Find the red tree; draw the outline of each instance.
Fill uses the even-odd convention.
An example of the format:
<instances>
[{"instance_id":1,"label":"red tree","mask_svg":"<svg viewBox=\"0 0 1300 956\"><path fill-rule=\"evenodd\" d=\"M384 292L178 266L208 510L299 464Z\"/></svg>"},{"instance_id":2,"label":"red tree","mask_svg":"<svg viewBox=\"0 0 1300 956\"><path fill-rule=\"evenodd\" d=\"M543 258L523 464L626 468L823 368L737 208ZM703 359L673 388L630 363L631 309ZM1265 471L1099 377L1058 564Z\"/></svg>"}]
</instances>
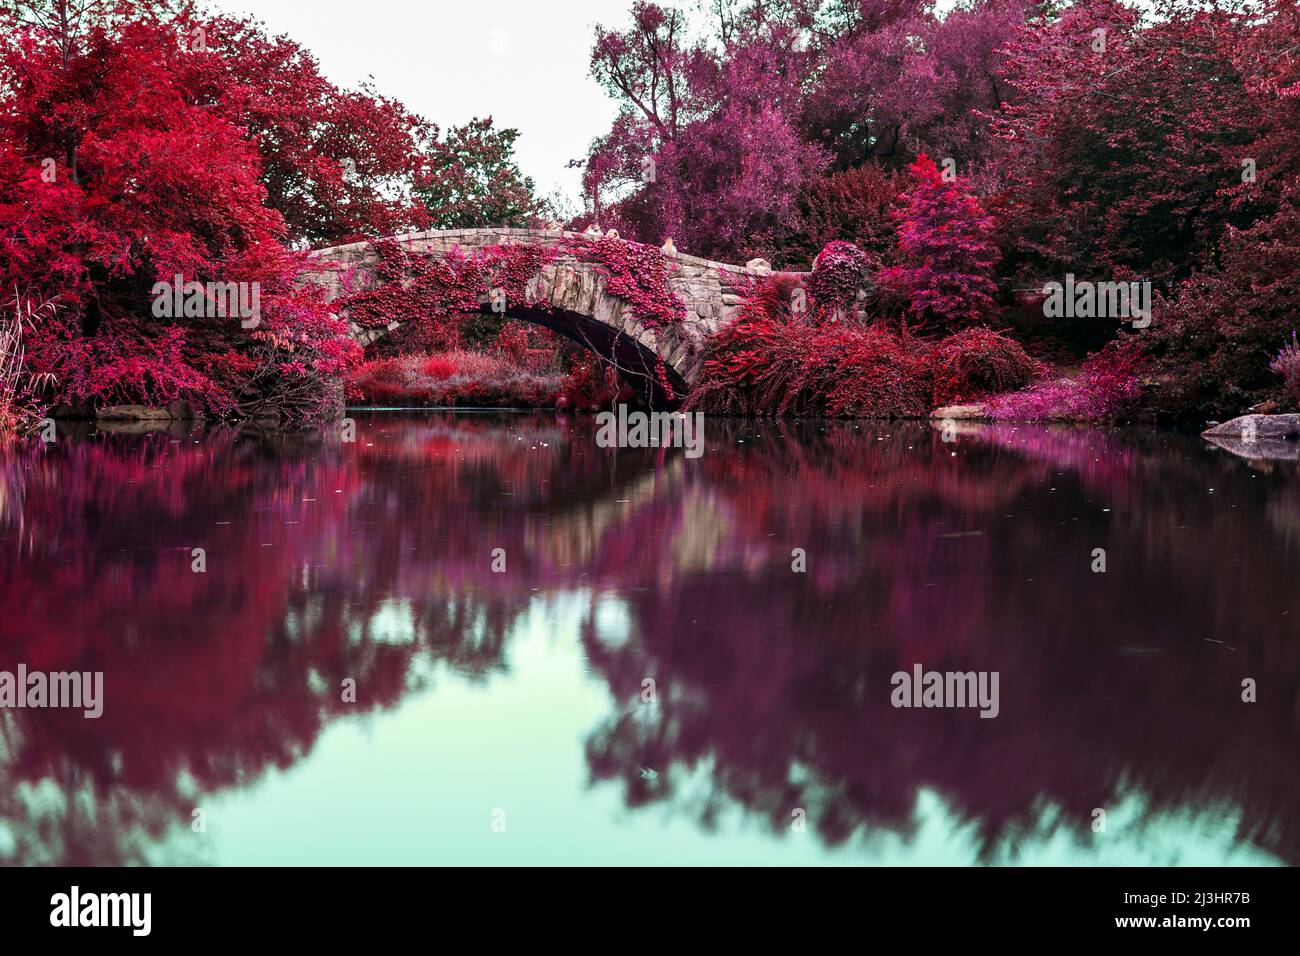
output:
<instances>
[{"instance_id":1,"label":"red tree","mask_svg":"<svg viewBox=\"0 0 1300 956\"><path fill-rule=\"evenodd\" d=\"M281 213L289 240L317 246L342 243L367 235L385 236L430 226L430 213L412 188L423 163L423 145L436 131L400 104L369 89L343 90L322 77L317 59L287 36L269 37L258 22L244 17L182 17L173 25L186 37L201 29L207 52L184 59L190 70L183 81L197 101L244 130L258 151L267 205Z\"/></svg>"},{"instance_id":2,"label":"red tree","mask_svg":"<svg viewBox=\"0 0 1300 956\"><path fill-rule=\"evenodd\" d=\"M132 402L164 404L180 397L220 414L261 407L273 394L285 399L281 412L323 414L333 394L327 382L356 350L344 327L316 296L293 283L303 263L284 251L285 223L267 203L259 152L246 131L206 104L206 91L194 88L199 69L191 58L212 55L183 45L174 24L109 18L84 23L74 34L60 27L20 26L5 33L0 54L0 279L56 301L56 316L33 329L27 345L31 370L54 375L62 399L99 405ZM155 283L171 283L178 274L186 281L244 284L246 291L260 286L260 317L249 326L234 318L153 317Z\"/></svg>"},{"instance_id":3,"label":"red tree","mask_svg":"<svg viewBox=\"0 0 1300 956\"><path fill-rule=\"evenodd\" d=\"M948 180L924 153L908 168L915 183L906 200L906 208L899 214L899 244L901 264L882 271L881 281L908 297L908 312L922 321L933 321L942 329L977 322L991 310L996 287L991 277L998 256L991 239L994 218L985 213L976 199L955 176Z\"/></svg>"}]
</instances>

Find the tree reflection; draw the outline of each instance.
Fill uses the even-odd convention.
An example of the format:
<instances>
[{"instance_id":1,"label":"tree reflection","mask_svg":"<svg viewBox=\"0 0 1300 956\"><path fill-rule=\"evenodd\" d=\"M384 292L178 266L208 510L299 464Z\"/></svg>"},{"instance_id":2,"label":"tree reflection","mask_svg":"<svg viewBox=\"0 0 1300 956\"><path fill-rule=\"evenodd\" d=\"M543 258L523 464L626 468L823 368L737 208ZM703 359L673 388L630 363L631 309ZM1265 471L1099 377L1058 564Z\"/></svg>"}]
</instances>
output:
<instances>
[{"instance_id":1,"label":"tree reflection","mask_svg":"<svg viewBox=\"0 0 1300 956\"><path fill-rule=\"evenodd\" d=\"M621 599L631 615L630 639L604 632L593 614L580 635L587 656L621 705L592 733L586 748L592 779L620 781L628 806L665 802L708 823L736 802L784 830L797 806L831 845L877 831L909 832L919 789L935 789L975 831L986 859L1042 837L1042 807L1059 808L1057 825L1088 841L1092 811L1139 790L1149 816L1193 806L1240 811L1240 838L1295 863L1300 615L1294 608L1300 502L1293 466L1265 471L1176 438L997 426L947 443L926 426L710 424L708 454L692 463L673 450L609 451L595 448L590 419L426 416L364 418L354 445L330 435L272 436L233 432L74 435L0 459L0 668L105 671L106 713L97 721L59 710L0 712L0 857L12 863L156 863L152 850L208 796L301 760L333 720L398 705L441 665L474 680L504 669L515 623L539 597L575 590ZM937 670L999 670L1002 715L891 709L889 676L918 662ZM1240 703L1240 679L1258 679L1260 703ZM1091 551L1107 548L1108 573L1089 572ZM791 549L807 551L807 574L791 571ZM644 677L658 682L653 706L639 700ZM711 789L703 795L682 785L703 771ZM492 572L491 549L504 548L509 570ZM207 572L192 572L192 548L205 549ZM358 687L354 703L340 692L348 678Z\"/></svg>"}]
</instances>

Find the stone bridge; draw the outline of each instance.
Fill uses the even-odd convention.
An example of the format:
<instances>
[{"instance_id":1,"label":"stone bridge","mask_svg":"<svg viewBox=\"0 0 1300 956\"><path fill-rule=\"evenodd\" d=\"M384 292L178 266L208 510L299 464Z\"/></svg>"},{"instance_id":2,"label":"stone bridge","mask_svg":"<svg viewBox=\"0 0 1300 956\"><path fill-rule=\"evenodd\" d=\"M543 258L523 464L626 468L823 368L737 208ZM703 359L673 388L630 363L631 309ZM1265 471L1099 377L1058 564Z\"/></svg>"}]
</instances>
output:
<instances>
[{"instance_id":1,"label":"stone bridge","mask_svg":"<svg viewBox=\"0 0 1300 956\"><path fill-rule=\"evenodd\" d=\"M636 319L624 300L605 291L606 280L598 265L561 250L528 284L525 302L506 302L504 315L547 327L611 359L631 386L655 408L674 404L657 383L654 368L662 360L675 393L680 397L697 380L704 361L703 348L706 337L734 318L746 279L771 271L711 261L667 249L664 253L668 286L686 308L685 320L672 329L652 329ZM510 228L487 228L459 230L432 230L393 237L409 254L439 256L456 247L466 252L498 245L531 244L546 248L559 248L565 238L593 238L580 233ZM379 262L379 256L370 241L316 250L311 255L321 261L321 269L305 278L324 286L331 301L344 293L344 275L365 272ZM352 326L354 336L365 346L402 325L396 321L383 330ZM479 302L482 312L493 311L486 291Z\"/></svg>"}]
</instances>

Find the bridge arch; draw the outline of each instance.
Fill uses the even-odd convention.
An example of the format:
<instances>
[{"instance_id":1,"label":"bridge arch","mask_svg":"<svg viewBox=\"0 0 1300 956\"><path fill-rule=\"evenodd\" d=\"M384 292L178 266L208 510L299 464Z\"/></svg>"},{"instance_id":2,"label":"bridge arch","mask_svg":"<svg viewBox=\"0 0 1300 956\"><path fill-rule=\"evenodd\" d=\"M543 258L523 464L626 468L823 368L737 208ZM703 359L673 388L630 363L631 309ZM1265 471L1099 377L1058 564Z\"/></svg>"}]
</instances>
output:
<instances>
[{"instance_id":1,"label":"bridge arch","mask_svg":"<svg viewBox=\"0 0 1300 956\"><path fill-rule=\"evenodd\" d=\"M672 251L661 251L666 269L664 285L683 307L685 317L667 327L653 327L638 317L625 299L607 290L607 278L599 264L572 253L573 241L589 238L575 232L506 228L458 230L432 230L393 237L392 241L409 255L441 257L453 252L470 253L491 247L526 245L546 250L551 257L529 281L522 302L506 301L503 315L549 328L612 361L639 395L653 407L671 407L674 403L657 382L655 371L660 362L677 399L696 383L703 367L706 338L735 317L747 283L770 270L715 262ZM352 276L370 274L382 259L376 242L367 241L315 250L310 254L320 265L303 279L321 286L330 302L349 293ZM401 327L401 322L369 329L352 321L353 337L366 346ZM495 312L486 289L478 302L481 312Z\"/></svg>"}]
</instances>

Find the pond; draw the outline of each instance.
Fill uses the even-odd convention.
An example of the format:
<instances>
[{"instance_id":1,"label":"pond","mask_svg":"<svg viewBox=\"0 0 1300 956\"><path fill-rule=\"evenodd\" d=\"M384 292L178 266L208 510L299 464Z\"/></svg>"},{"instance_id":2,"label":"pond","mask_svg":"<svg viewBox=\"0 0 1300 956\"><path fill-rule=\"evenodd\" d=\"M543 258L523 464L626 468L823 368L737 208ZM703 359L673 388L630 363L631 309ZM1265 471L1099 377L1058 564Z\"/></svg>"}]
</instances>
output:
<instances>
[{"instance_id":1,"label":"pond","mask_svg":"<svg viewBox=\"0 0 1300 956\"><path fill-rule=\"evenodd\" d=\"M709 419L698 459L677 448L598 448L592 416L355 411L355 438L180 428L147 434L62 426L57 439L0 453L0 672L102 673L102 715L42 706L0 708L0 860L10 863L297 864L1292 864L1300 860L1300 486L1295 463L1250 462L1180 434L972 424L947 435L923 423L758 423ZM895 674L993 674L998 706L897 706Z\"/></svg>"}]
</instances>

